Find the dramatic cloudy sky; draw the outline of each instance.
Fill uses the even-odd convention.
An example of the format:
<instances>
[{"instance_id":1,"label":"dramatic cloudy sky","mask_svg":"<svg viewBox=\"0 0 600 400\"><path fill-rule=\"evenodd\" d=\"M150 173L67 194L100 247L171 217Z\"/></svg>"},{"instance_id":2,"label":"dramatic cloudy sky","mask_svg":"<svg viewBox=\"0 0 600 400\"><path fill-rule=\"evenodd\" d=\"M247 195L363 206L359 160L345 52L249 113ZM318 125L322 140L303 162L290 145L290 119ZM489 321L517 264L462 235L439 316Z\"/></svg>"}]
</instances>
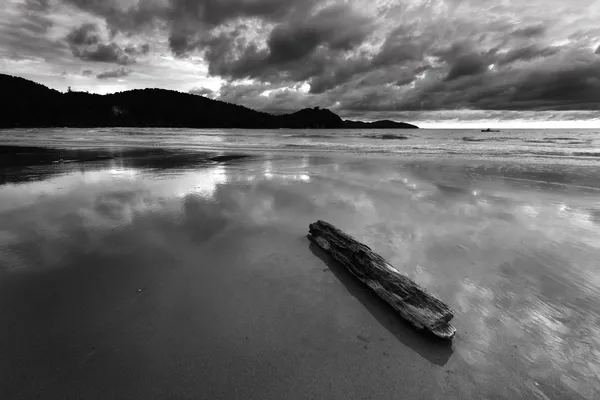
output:
<instances>
[{"instance_id":1,"label":"dramatic cloudy sky","mask_svg":"<svg viewBox=\"0 0 600 400\"><path fill-rule=\"evenodd\" d=\"M72 89L103 93L135 88L158 87L199 94L271 112L286 112L309 106L327 107L345 117L361 119L384 118L463 125L514 120L539 126L600 126L600 1L596 0L0 0L0 72L25 77L60 90Z\"/></svg>"}]
</instances>

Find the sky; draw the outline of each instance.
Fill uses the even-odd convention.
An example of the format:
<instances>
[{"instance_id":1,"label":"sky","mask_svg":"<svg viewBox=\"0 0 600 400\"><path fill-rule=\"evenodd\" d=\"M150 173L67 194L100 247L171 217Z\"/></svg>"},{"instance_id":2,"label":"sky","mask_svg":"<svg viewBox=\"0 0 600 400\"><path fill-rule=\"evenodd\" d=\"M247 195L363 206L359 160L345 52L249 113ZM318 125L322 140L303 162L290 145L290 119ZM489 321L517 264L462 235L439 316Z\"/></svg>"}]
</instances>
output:
<instances>
[{"instance_id":1,"label":"sky","mask_svg":"<svg viewBox=\"0 0 600 400\"><path fill-rule=\"evenodd\" d=\"M197 94L273 113L292 112L305 107L326 107L345 118L362 120L389 119L419 123L421 127L463 127L600 128L600 1L594 0L0 0L0 72L26 78L65 92L67 88L98 93L107 93L138 88L155 87Z\"/></svg>"}]
</instances>

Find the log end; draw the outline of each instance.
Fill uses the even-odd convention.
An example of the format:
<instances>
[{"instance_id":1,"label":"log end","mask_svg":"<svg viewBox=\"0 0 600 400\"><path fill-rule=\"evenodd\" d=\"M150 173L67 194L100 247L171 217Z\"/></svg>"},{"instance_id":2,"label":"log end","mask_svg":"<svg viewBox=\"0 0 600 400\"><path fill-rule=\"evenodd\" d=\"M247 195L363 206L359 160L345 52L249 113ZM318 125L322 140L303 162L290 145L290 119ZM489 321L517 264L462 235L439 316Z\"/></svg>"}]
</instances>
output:
<instances>
[{"instance_id":1,"label":"log end","mask_svg":"<svg viewBox=\"0 0 600 400\"><path fill-rule=\"evenodd\" d=\"M437 326L432 329L431 328L431 333L440 338L449 340L453 339L456 333L456 328L455 328L451 325L447 323Z\"/></svg>"},{"instance_id":2,"label":"log end","mask_svg":"<svg viewBox=\"0 0 600 400\"><path fill-rule=\"evenodd\" d=\"M315 243L322 249L326 251L330 251L331 246L328 241L324 239L325 238L319 236L315 236L310 233L308 235L307 233L307 238L311 241Z\"/></svg>"}]
</instances>

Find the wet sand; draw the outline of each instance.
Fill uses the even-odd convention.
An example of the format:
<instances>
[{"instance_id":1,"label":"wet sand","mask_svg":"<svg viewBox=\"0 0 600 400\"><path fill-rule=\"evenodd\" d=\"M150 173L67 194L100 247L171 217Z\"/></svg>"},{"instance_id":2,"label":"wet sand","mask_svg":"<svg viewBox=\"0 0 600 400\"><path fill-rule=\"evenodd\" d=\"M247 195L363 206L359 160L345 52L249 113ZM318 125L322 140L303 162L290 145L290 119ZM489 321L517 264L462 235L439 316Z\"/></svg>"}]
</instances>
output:
<instances>
[{"instance_id":1,"label":"wet sand","mask_svg":"<svg viewBox=\"0 0 600 400\"><path fill-rule=\"evenodd\" d=\"M320 398L341 399L383 398L388 399L595 399L600 394L599 311L600 207L597 190L589 184L592 172L527 166L436 161L405 163L395 158L300 154L280 156L266 153L240 158L224 153L152 152L111 155L90 151L76 163L55 163L56 154L30 162L5 163L0 198L0 394L7 399L59 398L288 399ZM456 309L457 338L450 344L424 337L400 320L388 306L307 240L308 224L318 219L325 219L355 236Z\"/></svg>"}]
</instances>

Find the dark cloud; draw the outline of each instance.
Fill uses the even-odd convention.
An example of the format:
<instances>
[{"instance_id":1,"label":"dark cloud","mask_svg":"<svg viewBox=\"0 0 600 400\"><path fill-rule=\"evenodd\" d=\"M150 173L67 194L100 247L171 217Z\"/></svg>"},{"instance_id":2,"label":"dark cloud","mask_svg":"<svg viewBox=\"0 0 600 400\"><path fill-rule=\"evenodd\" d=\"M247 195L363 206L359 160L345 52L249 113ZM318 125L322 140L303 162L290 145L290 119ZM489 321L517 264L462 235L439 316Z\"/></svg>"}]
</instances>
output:
<instances>
[{"instance_id":1,"label":"dark cloud","mask_svg":"<svg viewBox=\"0 0 600 400\"><path fill-rule=\"evenodd\" d=\"M350 50L362 43L371 30L371 21L345 4L331 6L321 10L307 19L296 20L290 24L281 24L273 30L268 40L269 54L268 60L269 64L283 64L301 59L310 54L319 46L324 46L333 51Z\"/></svg>"},{"instance_id":2,"label":"dark cloud","mask_svg":"<svg viewBox=\"0 0 600 400\"><path fill-rule=\"evenodd\" d=\"M595 54L599 54L600 56L600 45L596 48L595 53Z\"/></svg>"},{"instance_id":3,"label":"dark cloud","mask_svg":"<svg viewBox=\"0 0 600 400\"><path fill-rule=\"evenodd\" d=\"M341 57L329 63L322 73L310 79L311 93L318 94L344 84L354 79L358 80L362 86L371 84L392 83L402 86L413 82L417 75L430 68L424 60L428 52L437 41L436 35L428 31L418 33L413 25L407 24L390 31L376 55L360 54L350 58Z\"/></svg>"},{"instance_id":4,"label":"dark cloud","mask_svg":"<svg viewBox=\"0 0 600 400\"><path fill-rule=\"evenodd\" d=\"M131 70L126 69L123 67L118 69L110 70L106 71L97 75L97 79L101 79L119 78L127 76L131 74Z\"/></svg>"},{"instance_id":5,"label":"dark cloud","mask_svg":"<svg viewBox=\"0 0 600 400\"><path fill-rule=\"evenodd\" d=\"M453 44L449 47L438 50L433 53L439 60L449 67L448 72L444 79L446 81L451 81L459 78L482 74L486 71L491 63L489 52L482 52L474 50L474 44L467 42L458 42Z\"/></svg>"},{"instance_id":6,"label":"dark cloud","mask_svg":"<svg viewBox=\"0 0 600 400\"><path fill-rule=\"evenodd\" d=\"M542 57L547 57L555 54L562 50L560 47L554 46L542 48L536 45L531 45L529 46L523 47L510 50L503 55L497 60L497 64L502 65L508 64L512 63L516 61L527 61Z\"/></svg>"},{"instance_id":7,"label":"dark cloud","mask_svg":"<svg viewBox=\"0 0 600 400\"><path fill-rule=\"evenodd\" d=\"M140 46L130 46L123 48L115 42L103 42L98 26L91 23L84 23L78 27L74 28L65 38L74 56L84 61L88 61L112 63L123 65L128 65L136 62L136 57L149 53L149 45L145 44Z\"/></svg>"},{"instance_id":8,"label":"dark cloud","mask_svg":"<svg viewBox=\"0 0 600 400\"><path fill-rule=\"evenodd\" d=\"M468 76L481 74L487 70L489 63L482 55L474 52L472 52L458 57L452 64L449 72L445 79L449 81L459 78Z\"/></svg>"},{"instance_id":9,"label":"dark cloud","mask_svg":"<svg viewBox=\"0 0 600 400\"><path fill-rule=\"evenodd\" d=\"M319 94L343 84L357 76L369 71L372 70L372 65L370 61L367 57L357 57L357 58L345 60L341 58L336 64L330 63L320 75L312 76L309 82L310 86L310 93L315 94Z\"/></svg>"},{"instance_id":10,"label":"dark cloud","mask_svg":"<svg viewBox=\"0 0 600 400\"><path fill-rule=\"evenodd\" d=\"M511 98L515 103L513 107L521 108L528 105L533 105L540 109L559 109L568 108L591 109L600 109L600 61L585 63L579 63L574 59L574 63L570 66L565 65L553 70L534 70L529 73L527 79L520 81L514 94ZM508 105L508 109L513 108Z\"/></svg>"},{"instance_id":11,"label":"dark cloud","mask_svg":"<svg viewBox=\"0 0 600 400\"><path fill-rule=\"evenodd\" d=\"M380 49L375 55L359 54L349 58L341 57L329 61L327 65L320 74L310 77L311 93L315 94L322 93L343 84L364 74L368 74L383 69L388 81L391 82L395 81L401 85L412 82L414 77L405 76L406 70L401 69L400 76L398 76L398 66L404 66L412 68L421 63L425 56L427 51L436 40L430 33L415 34L409 26L402 26L395 29L388 35ZM370 79L364 76L359 79L364 83ZM416 71L417 75L423 71ZM382 74L378 74L380 79Z\"/></svg>"},{"instance_id":12,"label":"dark cloud","mask_svg":"<svg viewBox=\"0 0 600 400\"><path fill-rule=\"evenodd\" d=\"M517 37L530 38L542 36L546 33L546 28L543 24L539 24L517 29L512 32L513 35Z\"/></svg>"},{"instance_id":13,"label":"dark cloud","mask_svg":"<svg viewBox=\"0 0 600 400\"><path fill-rule=\"evenodd\" d=\"M93 75L93 71L91 70L83 70L82 73L83 76L89 76Z\"/></svg>"},{"instance_id":14,"label":"dark cloud","mask_svg":"<svg viewBox=\"0 0 600 400\"><path fill-rule=\"evenodd\" d=\"M378 54L373 58L373 62L376 66L401 64L410 61L419 61L423 59L427 50L432 46L436 39L434 35L430 32L426 32L418 34L414 32L414 26L405 26L403 25L393 30L386 38Z\"/></svg>"},{"instance_id":15,"label":"dark cloud","mask_svg":"<svg viewBox=\"0 0 600 400\"><path fill-rule=\"evenodd\" d=\"M411 75L403 77L395 82L395 85L400 86L404 86L412 83L415 79L415 78L411 73Z\"/></svg>"},{"instance_id":16,"label":"dark cloud","mask_svg":"<svg viewBox=\"0 0 600 400\"><path fill-rule=\"evenodd\" d=\"M92 46L100 43L100 38L97 25L90 23L85 23L74 29L66 36L66 40L70 45L75 46Z\"/></svg>"},{"instance_id":17,"label":"dark cloud","mask_svg":"<svg viewBox=\"0 0 600 400\"><path fill-rule=\"evenodd\" d=\"M315 13L289 20L276 26L270 33L266 41L266 48L260 49L256 43L247 41L244 36L245 28L241 27L228 33L221 33L194 44L182 38L175 43L171 42L171 46L178 55L197 47L204 50L211 74L235 79L254 78L272 82L296 82L308 80L323 73L329 65L334 65L343 54L355 48L362 43L369 34L371 21L345 4L326 7Z\"/></svg>"},{"instance_id":18,"label":"dark cloud","mask_svg":"<svg viewBox=\"0 0 600 400\"><path fill-rule=\"evenodd\" d=\"M114 63L121 65L127 65L135 63L135 59L126 54L122 48L115 43L107 43L109 44L100 43L92 48L78 49L77 48L73 49L73 54L82 60L87 61Z\"/></svg>"}]
</instances>

